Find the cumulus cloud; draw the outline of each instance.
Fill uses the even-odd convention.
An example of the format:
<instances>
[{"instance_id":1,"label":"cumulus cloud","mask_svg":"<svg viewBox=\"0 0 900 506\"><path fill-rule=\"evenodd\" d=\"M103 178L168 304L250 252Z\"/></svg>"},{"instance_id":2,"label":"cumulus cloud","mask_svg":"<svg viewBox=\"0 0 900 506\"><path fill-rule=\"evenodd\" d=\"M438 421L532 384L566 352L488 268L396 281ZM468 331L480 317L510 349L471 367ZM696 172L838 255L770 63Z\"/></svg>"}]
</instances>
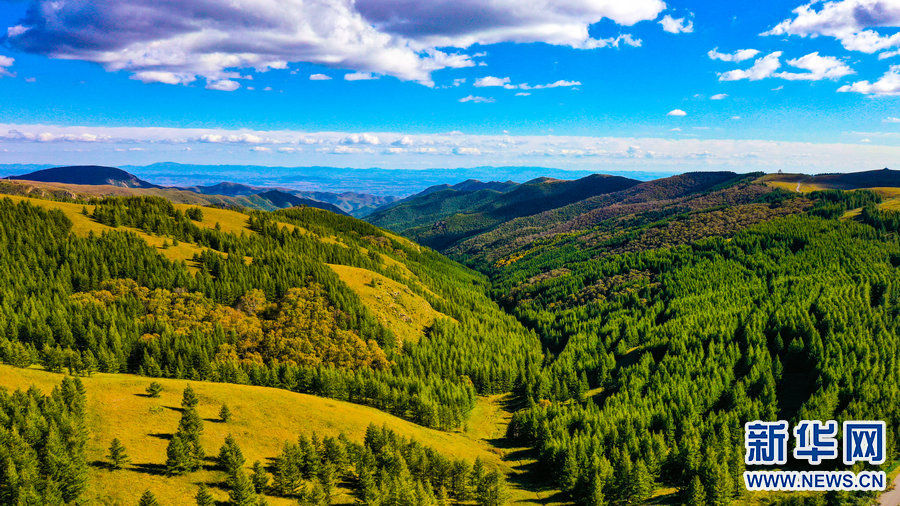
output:
<instances>
[{"instance_id":1,"label":"cumulus cloud","mask_svg":"<svg viewBox=\"0 0 900 506\"><path fill-rule=\"evenodd\" d=\"M14 74L7 69L13 65L15 60L13 58L0 55L0 77L6 76L9 77L14 77Z\"/></svg>"},{"instance_id":2,"label":"cumulus cloud","mask_svg":"<svg viewBox=\"0 0 900 506\"><path fill-rule=\"evenodd\" d=\"M780 58L783 52L777 51L756 60L753 66L748 69L736 69L719 74L719 81L734 81L746 79L752 81L759 80L771 77L781 66Z\"/></svg>"},{"instance_id":3,"label":"cumulus cloud","mask_svg":"<svg viewBox=\"0 0 900 506\"><path fill-rule=\"evenodd\" d=\"M515 86L510 84L510 78L506 77L500 78L492 76L487 76L480 78L476 79L473 85L476 87L509 87L511 88Z\"/></svg>"},{"instance_id":4,"label":"cumulus cloud","mask_svg":"<svg viewBox=\"0 0 900 506\"><path fill-rule=\"evenodd\" d=\"M807 70L808 72L799 73L785 72L774 74L774 76L780 78L788 80L803 80L816 81L825 79L836 80L840 78L854 73L854 71L842 61L834 57L826 56L820 56L818 52L814 52L806 55L800 58L788 60L787 64L796 68Z\"/></svg>"},{"instance_id":5,"label":"cumulus cloud","mask_svg":"<svg viewBox=\"0 0 900 506\"><path fill-rule=\"evenodd\" d=\"M227 80L209 81L206 87L208 89L222 91L234 91L241 87L237 81Z\"/></svg>"},{"instance_id":6,"label":"cumulus cloud","mask_svg":"<svg viewBox=\"0 0 900 506\"><path fill-rule=\"evenodd\" d=\"M728 97L728 95L726 94L715 94L710 97L710 100L722 100Z\"/></svg>"},{"instance_id":7,"label":"cumulus cloud","mask_svg":"<svg viewBox=\"0 0 900 506\"><path fill-rule=\"evenodd\" d=\"M676 117L683 117L687 115L687 113L683 110L679 109L675 109L670 111L667 113L667 116Z\"/></svg>"},{"instance_id":8,"label":"cumulus cloud","mask_svg":"<svg viewBox=\"0 0 900 506\"><path fill-rule=\"evenodd\" d=\"M888 117L883 120L883 122L888 123L900 123L900 117Z\"/></svg>"},{"instance_id":9,"label":"cumulus cloud","mask_svg":"<svg viewBox=\"0 0 900 506\"><path fill-rule=\"evenodd\" d=\"M605 18L622 27L657 18L666 6L662 0L500 0L488 2L481 0L256 0L30 0L26 16L7 30L7 43L15 48L56 58L86 60L103 65L108 71L125 71L140 81L187 85L201 78L209 83L241 80L240 69L261 71L286 68L289 62L305 62L374 75L387 75L432 86L431 72L441 69L469 67L477 64L463 51L475 44L538 42L583 49L624 45L640 46L640 41L627 34L599 40L589 35L589 27Z\"/></svg>"},{"instance_id":10,"label":"cumulus cloud","mask_svg":"<svg viewBox=\"0 0 900 506\"><path fill-rule=\"evenodd\" d=\"M666 14L659 22L665 32L676 34L683 33L693 33L693 22L685 18L674 18L670 15Z\"/></svg>"},{"instance_id":11,"label":"cumulus cloud","mask_svg":"<svg viewBox=\"0 0 900 506\"><path fill-rule=\"evenodd\" d=\"M323 132L164 128L160 127L100 127L0 124L0 148L13 152L40 152L48 161L62 157L77 163L106 160L113 164L134 163L139 159L149 161L167 156L185 156L194 163L217 163L226 155L230 163L241 164L259 163L260 147L284 154L303 152L303 164L373 167L381 163L393 167L509 165L536 165L560 163L576 168L596 168L598 163L611 168L646 170L682 170L686 163L700 170L706 169L747 171L765 169L817 170L826 165L834 170L857 170L884 166L884 160L900 159L900 146L876 142L865 145L858 142L838 144L732 139L705 139L682 133L678 139L541 135L524 136L500 135L474 135L457 132L422 134L406 134L395 132ZM344 139L364 138L379 138L380 144L344 144ZM859 138L881 140L884 133L858 133ZM124 153L121 158L105 158L112 153ZM215 142L202 142L202 137Z\"/></svg>"},{"instance_id":12,"label":"cumulus cloud","mask_svg":"<svg viewBox=\"0 0 900 506\"><path fill-rule=\"evenodd\" d=\"M875 82L863 81L856 82L850 85L845 85L838 89L839 92L853 92L867 95L882 96L900 96L900 65L893 65L884 76Z\"/></svg>"},{"instance_id":13,"label":"cumulus cloud","mask_svg":"<svg viewBox=\"0 0 900 506\"><path fill-rule=\"evenodd\" d=\"M321 73L310 74L309 79L313 81L322 81L329 80L333 79L329 76Z\"/></svg>"},{"instance_id":14,"label":"cumulus cloud","mask_svg":"<svg viewBox=\"0 0 900 506\"><path fill-rule=\"evenodd\" d=\"M495 101L493 98L471 95L467 96L459 99L459 102L464 103L470 102L475 103L492 103Z\"/></svg>"},{"instance_id":15,"label":"cumulus cloud","mask_svg":"<svg viewBox=\"0 0 900 506\"><path fill-rule=\"evenodd\" d=\"M803 37L827 36L839 40L846 49L870 54L885 49L900 46L900 33L883 33L885 29L896 32L890 29L900 27L900 3L895 0L842 0L828 1L816 0L793 9L794 17L783 21L762 35L793 35Z\"/></svg>"},{"instance_id":16,"label":"cumulus cloud","mask_svg":"<svg viewBox=\"0 0 900 506\"><path fill-rule=\"evenodd\" d=\"M377 145L381 144L380 138L376 135L368 133L363 133L361 134L352 134L347 136L340 140L340 143L344 145Z\"/></svg>"},{"instance_id":17,"label":"cumulus cloud","mask_svg":"<svg viewBox=\"0 0 900 506\"><path fill-rule=\"evenodd\" d=\"M717 47L707 53L710 59L719 60L729 62L742 62L753 58L761 52L755 49L744 49L738 50L733 53L720 53Z\"/></svg>"},{"instance_id":18,"label":"cumulus cloud","mask_svg":"<svg viewBox=\"0 0 900 506\"><path fill-rule=\"evenodd\" d=\"M837 58L829 56L820 56L818 52L811 53L799 58L791 59L786 62L789 66L807 71L805 72L777 72L781 66L781 60L782 52L776 51L756 60L751 68L745 69L737 69L719 74L719 81L726 81L749 80L754 81L769 78L779 78L787 80L798 80L817 81L825 79L836 80L854 73L854 71L842 61Z\"/></svg>"}]
</instances>

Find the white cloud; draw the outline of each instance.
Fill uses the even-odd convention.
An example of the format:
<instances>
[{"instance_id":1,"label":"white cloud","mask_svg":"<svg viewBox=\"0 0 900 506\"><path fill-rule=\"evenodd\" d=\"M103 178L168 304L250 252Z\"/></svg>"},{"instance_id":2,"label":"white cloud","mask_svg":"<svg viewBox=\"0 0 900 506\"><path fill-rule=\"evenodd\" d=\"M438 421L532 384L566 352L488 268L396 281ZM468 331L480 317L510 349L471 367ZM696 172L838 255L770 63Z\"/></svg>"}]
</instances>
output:
<instances>
[{"instance_id":1,"label":"white cloud","mask_svg":"<svg viewBox=\"0 0 900 506\"><path fill-rule=\"evenodd\" d=\"M659 22L665 32L676 34L683 33L693 33L693 22L685 18L674 18L670 15L666 14Z\"/></svg>"},{"instance_id":2,"label":"white cloud","mask_svg":"<svg viewBox=\"0 0 900 506\"><path fill-rule=\"evenodd\" d=\"M598 40L589 35L589 27L605 19L622 27L656 19L666 6L662 0L495 0L422 1L378 0L184 0L180 1L130 0L32 0L23 21L7 30L7 43L18 49L57 58L85 60L101 64L109 71L126 71L140 81L187 85L201 78L211 83L240 79L239 69L269 70L286 68L290 62L308 62L363 74L386 75L431 86L433 70L476 66L471 56L460 51L477 44L538 42L581 49L641 44L629 34Z\"/></svg>"},{"instance_id":3,"label":"white cloud","mask_svg":"<svg viewBox=\"0 0 900 506\"><path fill-rule=\"evenodd\" d=\"M667 113L667 116L676 117L683 117L687 115L687 113L683 110L679 109L675 109L670 111Z\"/></svg>"},{"instance_id":4,"label":"white cloud","mask_svg":"<svg viewBox=\"0 0 900 506\"><path fill-rule=\"evenodd\" d=\"M722 100L728 97L728 95L726 94L715 94L710 97L710 100Z\"/></svg>"},{"instance_id":5,"label":"white cloud","mask_svg":"<svg viewBox=\"0 0 900 506\"><path fill-rule=\"evenodd\" d=\"M231 80L219 80L217 81L209 82L206 87L208 89L222 91L233 91L237 90L241 86L238 82Z\"/></svg>"},{"instance_id":6,"label":"white cloud","mask_svg":"<svg viewBox=\"0 0 900 506\"><path fill-rule=\"evenodd\" d=\"M467 96L459 99L459 102L464 103L468 102L479 103L492 103L496 101L492 98L472 95Z\"/></svg>"},{"instance_id":7,"label":"white cloud","mask_svg":"<svg viewBox=\"0 0 900 506\"><path fill-rule=\"evenodd\" d=\"M474 87L502 87L506 89L536 90L563 87L573 87L582 85L581 81L562 80L558 80L554 82L546 84L530 85L528 83L512 84L509 77L505 77L501 78L492 76L487 76L477 79L474 83Z\"/></svg>"},{"instance_id":8,"label":"white cloud","mask_svg":"<svg viewBox=\"0 0 900 506\"><path fill-rule=\"evenodd\" d=\"M742 49L732 53L722 53L718 52L718 48L715 48L707 53L710 59L719 60L729 62L742 62L753 58L761 52L755 49Z\"/></svg>"},{"instance_id":9,"label":"white cloud","mask_svg":"<svg viewBox=\"0 0 900 506\"><path fill-rule=\"evenodd\" d=\"M329 76L321 73L310 74L309 79L313 81L322 81L329 80L333 79Z\"/></svg>"},{"instance_id":10,"label":"white cloud","mask_svg":"<svg viewBox=\"0 0 900 506\"><path fill-rule=\"evenodd\" d=\"M888 117L883 120L884 123L900 123L900 117Z\"/></svg>"},{"instance_id":11,"label":"white cloud","mask_svg":"<svg viewBox=\"0 0 900 506\"><path fill-rule=\"evenodd\" d=\"M492 76L487 76L480 78L476 79L473 85L476 87L507 87L505 86L514 87L510 83L510 78L508 77L500 78Z\"/></svg>"},{"instance_id":12,"label":"white cloud","mask_svg":"<svg viewBox=\"0 0 900 506\"><path fill-rule=\"evenodd\" d=\"M344 79L348 81L376 80L379 78L371 73L363 72L355 72L353 73L349 73L344 75Z\"/></svg>"},{"instance_id":13,"label":"white cloud","mask_svg":"<svg viewBox=\"0 0 900 506\"><path fill-rule=\"evenodd\" d=\"M255 146L251 148L251 151L258 152L271 152L271 148L264 146Z\"/></svg>"},{"instance_id":14,"label":"white cloud","mask_svg":"<svg viewBox=\"0 0 900 506\"><path fill-rule=\"evenodd\" d=\"M346 145L377 145L381 144L380 138L376 135L368 133L363 133L361 134L352 134L347 136L340 140L340 143Z\"/></svg>"},{"instance_id":15,"label":"white cloud","mask_svg":"<svg viewBox=\"0 0 900 506\"><path fill-rule=\"evenodd\" d=\"M839 92L854 92L868 95L883 96L900 96L900 65L892 65L887 73L878 80L872 83L868 81L862 81L856 82L850 85L845 85L838 89Z\"/></svg>"},{"instance_id":16,"label":"white cloud","mask_svg":"<svg viewBox=\"0 0 900 506\"><path fill-rule=\"evenodd\" d=\"M875 29L888 29L900 27L900 3L896 0L839 0L831 1L815 0L793 10L794 17L783 21L762 35L793 35L803 37L827 36L839 40L846 49L870 54L885 49L900 46L900 33L882 33Z\"/></svg>"},{"instance_id":17,"label":"white cloud","mask_svg":"<svg viewBox=\"0 0 900 506\"><path fill-rule=\"evenodd\" d=\"M818 52L811 53L799 58L789 60L785 63L789 66L808 71L806 72L776 72L781 66L780 58L783 52L777 51L756 60L750 69L737 69L719 74L719 81L726 81L749 80L754 81L769 78L779 78L787 80L798 80L817 81L825 79L836 80L854 73L854 71L842 61L837 58L829 56L820 56Z\"/></svg>"},{"instance_id":18,"label":"white cloud","mask_svg":"<svg viewBox=\"0 0 900 506\"><path fill-rule=\"evenodd\" d=\"M522 89L541 89L563 87L571 87L580 86L583 84L579 81L558 80L552 83L539 85L530 86L526 84L523 84L519 86Z\"/></svg>"},{"instance_id":19,"label":"white cloud","mask_svg":"<svg viewBox=\"0 0 900 506\"><path fill-rule=\"evenodd\" d=\"M854 73L854 71L842 61L834 57L826 56L820 56L818 52L814 52L797 59L788 60L787 64L793 67L803 69L809 72L799 73L781 72L773 76L788 80L803 80L816 81L824 79L836 80L840 78Z\"/></svg>"},{"instance_id":20,"label":"white cloud","mask_svg":"<svg viewBox=\"0 0 900 506\"><path fill-rule=\"evenodd\" d=\"M743 70L737 69L718 74L720 81L734 81L746 79L753 81L771 77L775 72L781 66L780 59L782 52L776 51L756 60L751 68Z\"/></svg>"},{"instance_id":21,"label":"white cloud","mask_svg":"<svg viewBox=\"0 0 900 506\"><path fill-rule=\"evenodd\" d=\"M529 96L532 94L529 92L518 92L514 95L517 96L523 97L527 96Z\"/></svg>"},{"instance_id":22,"label":"white cloud","mask_svg":"<svg viewBox=\"0 0 900 506\"><path fill-rule=\"evenodd\" d=\"M0 56L0 77L6 76L9 77L14 77L14 74L7 69L12 66L15 61L13 58L1 55Z\"/></svg>"},{"instance_id":23,"label":"white cloud","mask_svg":"<svg viewBox=\"0 0 900 506\"><path fill-rule=\"evenodd\" d=\"M883 52L878 55L878 59L881 60L891 58L900 55L900 49L896 50Z\"/></svg>"},{"instance_id":24,"label":"white cloud","mask_svg":"<svg viewBox=\"0 0 900 506\"><path fill-rule=\"evenodd\" d=\"M405 147L412 146L414 143L413 139L407 135L405 135L392 142L392 145L397 146Z\"/></svg>"},{"instance_id":25,"label":"white cloud","mask_svg":"<svg viewBox=\"0 0 900 506\"><path fill-rule=\"evenodd\" d=\"M133 164L139 162L147 163L164 158L187 163L220 163L225 156L233 164L259 164L259 152L250 150L255 146L286 154L303 151L303 164L370 167L382 164L389 168L453 167L495 165L529 165L557 164L590 170L600 164L613 170L682 170L687 164L700 170L777 170L814 171L826 166L833 171L859 170L883 167L886 160L900 160L899 134L861 133L853 139L870 138L873 143L821 143L734 139L702 139L691 133L668 133L668 138L640 138L543 135L513 136L508 134L474 135L457 132L414 134L394 132L324 132L165 128L161 127L98 127L0 124L0 148L15 153L30 153L37 163L50 163L62 157L77 163ZM342 144L343 139L378 137L381 144ZM402 137L409 137L409 146L393 144ZM304 149L304 145L314 145L315 149ZM237 150L231 143L246 147ZM202 137L215 142L202 142Z\"/></svg>"}]
</instances>

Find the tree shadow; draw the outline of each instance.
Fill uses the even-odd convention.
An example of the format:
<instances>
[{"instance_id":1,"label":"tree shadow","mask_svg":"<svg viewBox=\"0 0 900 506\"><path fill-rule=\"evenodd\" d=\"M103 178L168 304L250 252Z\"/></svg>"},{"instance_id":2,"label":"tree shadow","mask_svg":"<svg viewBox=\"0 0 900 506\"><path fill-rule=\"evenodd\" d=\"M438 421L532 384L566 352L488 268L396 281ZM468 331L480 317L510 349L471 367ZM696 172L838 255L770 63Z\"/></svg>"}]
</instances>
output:
<instances>
[{"instance_id":1,"label":"tree shadow","mask_svg":"<svg viewBox=\"0 0 900 506\"><path fill-rule=\"evenodd\" d=\"M165 465L161 464L147 463L143 463L139 464L135 464L130 468L137 472L159 476L167 476L168 474Z\"/></svg>"},{"instance_id":2,"label":"tree shadow","mask_svg":"<svg viewBox=\"0 0 900 506\"><path fill-rule=\"evenodd\" d=\"M174 434L170 433L151 433L147 436L151 437L164 440L170 440L173 438Z\"/></svg>"}]
</instances>

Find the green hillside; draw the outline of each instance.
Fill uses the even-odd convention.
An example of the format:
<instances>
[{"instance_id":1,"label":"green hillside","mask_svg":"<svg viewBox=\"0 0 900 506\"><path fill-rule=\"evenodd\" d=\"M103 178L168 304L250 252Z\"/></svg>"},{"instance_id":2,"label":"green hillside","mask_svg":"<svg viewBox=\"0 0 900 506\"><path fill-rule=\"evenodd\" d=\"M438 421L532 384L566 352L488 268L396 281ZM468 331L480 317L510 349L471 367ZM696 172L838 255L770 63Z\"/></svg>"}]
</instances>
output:
<instances>
[{"instance_id":1,"label":"green hillside","mask_svg":"<svg viewBox=\"0 0 900 506\"><path fill-rule=\"evenodd\" d=\"M210 215L196 215L155 197L104 198L75 218L56 210L71 204L45 202L46 206L0 199L0 238L7 253L0 261L3 340L26 351L32 362L72 361L104 371L270 385L372 405L428 426L455 428L464 422L477 394L509 391L527 361L540 362L537 339L488 299L486 280L471 271L358 220L308 208L244 215L229 211L231 219L209 226ZM401 342L354 290L347 286L327 264L345 265L369 270L405 286L446 318L436 319L416 342ZM196 252L188 262L168 258L147 243L158 238L173 247L192 246ZM97 226L88 236L72 233L74 220ZM235 223L235 216L244 216L245 224Z\"/></svg>"},{"instance_id":2,"label":"green hillside","mask_svg":"<svg viewBox=\"0 0 900 506\"><path fill-rule=\"evenodd\" d=\"M541 178L516 186L499 183L484 183L468 182L438 191L432 189L381 209L365 218L371 223L400 232L426 245L442 250L467 238L485 233L516 218L531 215L577 202L592 197L614 193L636 185L638 181L616 176L593 175L571 181Z\"/></svg>"},{"instance_id":3,"label":"green hillside","mask_svg":"<svg viewBox=\"0 0 900 506\"><path fill-rule=\"evenodd\" d=\"M508 434L522 445L535 447L539 455L534 474L547 477L576 503L692 502L696 504L777 503L790 500L786 494L748 495L743 486L743 423L749 420L884 419L890 429L889 463L900 454L895 435L900 431L897 362L900 291L898 236L900 217L880 202L885 193L832 191L799 194L772 186L770 177L724 173L692 173L635 185L619 192L586 199L532 215L514 218L463 239L449 235L478 220L471 215L451 215L437 226L404 231L411 237L426 233L450 239L442 250L491 276L494 299L540 336L548 359L541 371L528 375L520 392L527 406L515 414ZM795 500L842 504L867 503L872 497L832 493L796 495Z\"/></svg>"},{"instance_id":4,"label":"green hillside","mask_svg":"<svg viewBox=\"0 0 900 506\"><path fill-rule=\"evenodd\" d=\"M196 472L178 476L168 476L159 470L165 468L167 443L179 422L182 391L189 383L200 400L197 409L203 420L202 444L207 455L215 457L227 436L233 436L245 456L247 473L255 460L269 465L282 451L284 444L296 441L298 437L336 438L342 435L354 442L363 442L370 424L386 428L437 452L450 459L464 460L471 464L477 458L484 462L486 471L498 470L506 474L516 473L500 451L486 441L497 433L444 432L422 427L372 408L273 388L157 378L162 390L158 398L150 398L145 392L152 379L131 375L98 373L81 379L86 396L85 425L87 433L84 452L88 485L80 497L89 504L136 504L144 490L150 490L163 505L192 505L199 485L206 484L215 500L228 501L224 472L211 464ZM0 388L25 390L33 386L43 393L50 393L60 382L63 376L44 371L0 365ZM115 437L127 450L129 461L121 470L109 470L108 448ZM354 487L344 482L335 488L333 502L340 504L355 502ZM532 502L538 499L536 493L514 486L509 489L510 500ZM492 423L492 418L480 415L495 406L491 400L479 400L475 423ZM296 498L281 497L272 491L264 495L269 504L296 504ZM229 407L231 418L226 422L220 421L219 412L223 403Z\"/></svg>"},{"instance_id":5,"label":"green hillside","mask_svg":"<svg viewBox=\"0 0 900 506\"><path fill-rule=\"evenodd\" d=\"M900 334L900 214L893 210L896 189L792 192L757 174L688 173L645 183L595 177L589 187L544 179L498 191L469 182L459 188L432 189L382 215L404 220L403 205L446 205L454 214L440 218L443 227L401 228L408 239L353 218L311 208L243 212L184 204L149 196L98 197L83 203L15 196L0 203L0 357L0 387L41 390L0 396L0 425L23 454L0 453L0 467L27 476L7 490L53 503L57 493L91 502L133 503L145 488L177 505L203 482L217 501L240 502L233 496L257 491L272 502L397 504L501 504L507 501L583 504L776 504L799 500L819 504L867 504L872 494L747 494L743 488L743 423L755 419L877 419L888 424L888 471L900 455L900 377L896 351ZM48 450L39 441L66 433L64 472L47 474ZM130 465L110 472L105 454L113 437L133 453ZM81 377L86 401L73 394L50 394L64 371ZM434 245L479 273L410 240L427 228ZM465 197L485 193L482 213L460 213ZM141 393L155 377L164 390L158 399ZM178 399L189 382L200 403ZM220 422L216 411L228 403L230 422ZM30 417L47 420L29 432L24 430ZM137 479L146 484L141 490L125 486ZM270 483L249 484L263 474Z\"/></svg>"}]
</instances>

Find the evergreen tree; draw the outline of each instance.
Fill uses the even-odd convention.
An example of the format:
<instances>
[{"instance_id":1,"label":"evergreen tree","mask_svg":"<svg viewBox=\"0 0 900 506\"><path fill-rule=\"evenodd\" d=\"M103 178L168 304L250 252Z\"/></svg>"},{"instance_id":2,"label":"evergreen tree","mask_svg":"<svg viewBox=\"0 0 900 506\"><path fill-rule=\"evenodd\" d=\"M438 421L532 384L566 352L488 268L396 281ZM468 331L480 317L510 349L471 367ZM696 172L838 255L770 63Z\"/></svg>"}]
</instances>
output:
<instances>
[{"instance_id":1,"label":"evergreen tree","mask_svg":"<svg viewBox=\"0 0 900 506\"><path fill-rule=\"evenodd\" d=\"M109 448L108 458L113 469L120 469L130 461L125 448L116 437L115 439L114 437Z\"/></svg>"},{"instance_id":2,"label":"evergreen tree","mask_svg":"<svg viewBox=\"0 0 900 506\"><path fill-rule=\"evenodd\" d=\"M138 503L138 506L160 506L160 504L152 493L148 490L142 494Z\"/></svg>"},{"instance_id":3,"label":"evergreen tree","mask_svg":"<svg viewBox=\"0 0 900 506\"><path fill-rule=\"evenodd\" d=\"M176 433L169 442L166 453L167 453L166 468L168 474L173 475L181 475L196 470L199 464L195 459L189 444L185 443L181 436Z\"/></svg>"},{"instance_id":4,"label":"evergreen tree","mask_svg":"<svg viewBox=\"0 0 900 506\"><path fill-rule=\"evenodd\" d=\"M146 392L149 397L154 398L158 398L162 389L162 385L157 382L151 382L149 386L147 387Z\"/></svg>"},{"instance_id":5,"label":"evergreen tree","mask_svg":"<svg viewBox=\"0 0 900 506\"><path fill-rule=\"evenodd\" d=\"M241 450L232 435L229 434L225 439L224 443L220 449L218 457L218 462L220 466L229 476L234 475L244 466L245 460Z\"/></svg>"},{"instance_id":6,"label":"evergreen tree","mask_svg":"<svg viewBox=\"0 0 900 506\"><path fill-rule=\"evenodd\" d=\"M229 496L231 503L236 506L255 506L257 502L257 494L250 479L242 469L238 469L235 474L230 477L229 482L230 485Z\"/></svg>"},{"instance_id":7,"label":"evergreen tree","mask_svg":"<svg viewBox=\"0 0 900 506\"><path fill-rule=\"evenodd\" d=\"M689 506L703 506L707 504L706 491L699 477L695 475L691 481L686 494L685 504Z\"/></svg>"},{"instance_id":8,"label":"evergreen tree","mask_svg":"<svg viewBox=\"0 0 900 506\"><path fill-rule=\"evenodd\" d=\"M216 502L213 497L204 484L200 484L195 498L197 506L214 506Z\"/></svg>"},{"instance_id":9,"label":"evergreen tree","mask_svg":"<svg viewBox=\"0 0 900 506\"><path fill-rule=\"evenodd\" d=\"M253 463L251 477L255 490L260 493L264 493L268 489L269 481L269 476L262 463L258 460Z\"/></svg>"},{"instance_id":10,"label":"evergreen tree","mask_svg":"<svg viewBox=\"0 0 900 506\"><path fill-rule=\"evenodd\" d=\"M219 412L219 417L222 423L227 423L231 421L231 412L226 403L222 405Z\"/></svg>"},{"instance_id":11,"label":"evergreen tree","mask_svg":"<svg viewBox=\"0 0 900 506\"><path fill-rule=\"evenodd\" d=\"M188 384L184 390L181 405L182 409L196 408L199 402L199 400L191 386Z\"/></svg>"}]
</instances>

